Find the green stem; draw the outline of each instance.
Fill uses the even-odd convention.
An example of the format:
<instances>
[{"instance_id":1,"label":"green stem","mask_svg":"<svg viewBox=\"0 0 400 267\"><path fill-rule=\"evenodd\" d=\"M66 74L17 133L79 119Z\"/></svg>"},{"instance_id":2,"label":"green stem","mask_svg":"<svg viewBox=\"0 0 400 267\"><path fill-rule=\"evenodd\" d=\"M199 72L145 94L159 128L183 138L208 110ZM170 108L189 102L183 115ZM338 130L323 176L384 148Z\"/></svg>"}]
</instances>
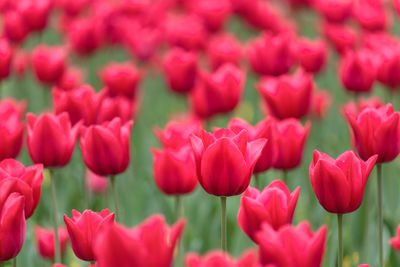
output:
<instances>
[{"instance_id":1,"label":"green stem","mask_svg":"<svg viewBox=\"0 0 400 267\"><path fill-rule=\"evenodd\" d=\"M379 237L379 266L382 267L384 266L383 261L383 222L382 209L383 211L382 204L382 165L378 163L377 168L377 180L378 200L378 217Z\"/></svg>"},{"instance_id":2,"label":"green stem","mask_svg":"<svg viewBox=\"0 0 400 267\"><path fill-rule=\"evenodd\" d=\"M4 261L0 261L0 267L4 267L5 266L5 262Z\"/></svg>"},{"instance_id":3,"label":"green stem","mask_svg":"<svg viewBox=\"0 0 400 267\"><path fill-rule=\"evenodd\" d=\"M282 172L283 176L283 179L282 179L286 186L287 186L288 175L288 171L287 170L283 170Z\"/></svg>"},{"instance_id":4,"label":"green stem","mask_svg":"<svg viewBox=\"0 0 400 267\"><path fill-rule=\"evenodd\" d=\"M220 198L221 200L221 248L223 251L227 251L227 233L226 214L226 197L222 197Z\"/></svg>"},{"instance_id":5,"label":"green stem","mask_svg":"<svg viewBox=\"0 0 400 267\"><path fill-rule=\"evenodd\" d=\"M254 174L255 178L254 176L255 180L254 178L255 183L253 184L255 184L255 188L260 189L260 179L259 174Z\"/></svg>"},{"instance_id":6,"label":"green stem","mask_svg":"<svg viewBox=\"0 0 400 267\"><path fill-rule=\"evenodd\" d=\"M183 206L182 197L179 195L175 195L175 219L177 220L181 217L182 217L184 213Z\"/></svg>"},{"instance_id":7,"label":"green stem","mask_svg":"<svg viewBox=\"0 0 400 267\"><path fill-rule=\"evenodd\" d=\"M83 177L82 191L84 203L84 209L89 209L89 203L88 199L89 193L88 188L86 184L86 177L84 174Z\"/></svg>"},{"instance_id":8,"label":"green stem","mask_svg":"<svg viewBox=\"0 0 400 267\"><path fill-rule=\"evenodd\" d=\"M58 230L58 221L57 216L58 218L58 212L56 194L56 189L55 180L52 174L51 170L49 170L51 187L51 191L53 206L53 224L55 240L55 262L57 263L61 263L61 255L59 239Z\"/></svg>"},{"instance_id":9,"label":"green stem","mask_svg":"<svg viewBox=\"0 0 400 267\"><path fill-rule=\"evenodd\" d=\"M15 267L17 267L17 256L13 258L12 266Z\"/></svg>"},{"instance_id":10,"label":"green stem","mask_svg":"<svg viewBox=\"0 0 400 267\"><path fill-rule=\"evenodd\" d=\"M343 247L342 236L343 238L342 231L342 222L343 214L337 214L338 224L338 267L343 267Z\"/></svg>"},{"instance_id":11,"label":"green stem","mask_svg":"<svg viewBox=\"0 0 400 267\"><path fill-rule=\"evenodd\" d=\"M115 177L113 174L110 178L112 190L113 197L115 208L115 213L116 221L119 222L119 209L117 193L116 188L115 181Z\"/></svg>"}]
</instances>

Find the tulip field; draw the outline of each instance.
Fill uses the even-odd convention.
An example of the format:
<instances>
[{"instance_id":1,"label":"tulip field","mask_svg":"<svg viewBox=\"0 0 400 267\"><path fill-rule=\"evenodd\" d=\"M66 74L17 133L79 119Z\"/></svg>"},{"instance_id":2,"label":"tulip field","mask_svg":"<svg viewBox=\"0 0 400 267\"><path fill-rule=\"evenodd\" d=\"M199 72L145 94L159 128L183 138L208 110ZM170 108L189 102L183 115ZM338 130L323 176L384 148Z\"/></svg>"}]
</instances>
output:
<instances>
[{"instance_id":1,"label":"tulip field","mask_svg":"<svg viewBox=\"0 0 400 267\"><path fill-rule=\"evenodd\" d=\"M39 267L216 267L400 267L400 98L400 0L64 0L0 0L1 27L0 48L0 266Z\"/></svg>"}]
</instances>

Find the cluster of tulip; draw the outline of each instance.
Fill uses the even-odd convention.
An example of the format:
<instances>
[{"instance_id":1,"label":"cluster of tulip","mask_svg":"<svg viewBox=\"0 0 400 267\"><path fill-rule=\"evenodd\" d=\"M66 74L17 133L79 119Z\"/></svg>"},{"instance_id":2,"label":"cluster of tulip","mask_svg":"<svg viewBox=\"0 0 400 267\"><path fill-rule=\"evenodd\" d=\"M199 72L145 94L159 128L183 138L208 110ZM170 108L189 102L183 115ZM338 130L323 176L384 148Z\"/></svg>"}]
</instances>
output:
<instances>
[{"instance_id":1,"label":"cluster of tulip","mask_svg":"<svg viewBox=\"0 0 400 267\"><path fill-rule=\"evenodd\" d=\"M377 171L377 239L369 241L375 244L380 256L372 264L385 267L382 164L394 161L400 152L400 113L377 97L361 98L360 93L370 93L378 81L392 96L400 84L400 40L389 33L395 15L400 12L400 1L368 0L145 0L0 0L2 31L0 42L0 82L7 83L8 78L27 79L30 70L43 90L52 94L52 108L43 107L42 114L25 113L29 101L3 97L0 102L0 266L12 263L14 267L25 240L28 220L40 203L43 181L50 180L53 229L33 226L39 254L57 267L64 266L68 240L76 257L94 267L166 267L181 263L183 245L180 241L186 225L194 223L185 214L183 196L194 192L198 183L207 194L219 197L221 204L221 250L210 251L203 256L189 251L184 258L184 265L190 267L232 266L267 267L323 267L328 227L323 225L314 233L308 221L302 221L296 226L292 225L300 192L300 185L290 192L289 172L300 167L313 120L319 123L324 120L338 92L319 89L316 81L323 76L330 58L338 57L338 79L347 93L356 98L341 107L340 111L348 123L355 152L347 149L335 159L315 149L307 176L318 201L326 211L338 215L337 266L343 267L343 214L355 212L362 204L367 183L374 166ZM170 228L162 214L154 214L130 230L122 222L116 176L126 172L131 160L131 130L147 95L144 79L160 73L170 94L181 95L189 104L187 113L174 116L163 129L155 127L154 132L162 148L152 148L154 182L161 192L176 199L174 223ZM61 226L57 191L58 175L70 162L78 140L86 172L81 178L83 211L62 210L65 227ZM227 198L241 195L237 213L237 225L258 248L245 251L237 260L228 251ZM228 116L242 105L247 79L257 79L252 86L259 95L262 118L254 125L237 116ZM76 66L80 61L117 47L133 57L123 62L108 61L104 66ZM90 209L88 189L94 192L110 192L112 206L97 212ZM304 12L319 22L318 39L310 39L300 34ZM42 41L48 30L58 33L63 44L48 46ZM103 88L95 91L94 84L87 81L84 72L97 71ZM245 44L239 38L241 31L227 31L230 20L248 30ZM281 177L263 187L262 175L273 168ZM26 168L18 159L25 142L32 164ZM400 253L400 225L396 235L389 244ZM229 118L226 128L216 127L215 118ZM39 38L33 49L28 49L31 35Z\"/></svg>"}]
</instances>

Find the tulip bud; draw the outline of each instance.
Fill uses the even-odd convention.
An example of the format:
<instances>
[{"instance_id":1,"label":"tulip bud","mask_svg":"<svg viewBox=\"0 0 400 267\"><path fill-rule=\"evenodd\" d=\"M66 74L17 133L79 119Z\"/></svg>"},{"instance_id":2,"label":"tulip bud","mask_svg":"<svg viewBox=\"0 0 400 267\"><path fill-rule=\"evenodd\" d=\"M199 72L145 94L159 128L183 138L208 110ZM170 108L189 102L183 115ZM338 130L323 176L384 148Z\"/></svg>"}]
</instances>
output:
<instances>
[{"instance_id":1,"label":"tulip bud","mask_svg":"<svg viewBox=\"0 0 400 267\"><path fill-rule=\"evenodd\" d=\"M327 47L324 41L320 40L311 40L303 38L298 40L295 44L295 49L294 47L296 57L302 67L305 71L313 73L317 73L321 71L321 69L325 66L327 58Z\"/></svg>"},{"instance_id":2,"label":"tulip bud","mask_svg":"<svg viewBox=\"0 0 400 267\"><path fill-rule=\"evenodd\" d=\"M322 32L326 39L328 39L338 53L343 54L349 50L354 48L356 44L357 40L357 34L353 29L346 25L337 24L331 23L324 23L322 27Z\"/></svg>"},{"instance_id":3,"label":"tulip bud","mask_svg":"<svg viewBox=\"0 0 400 267\"><path fill-rule=\"evenodd\" d=\"M25 40L29 33L29 30L24 21L23 18L22 14L18 12L13 10L8 10L3 16L3 33L6 38L11 42L16 43L21 43Z\"/></svg>"},{"instance_id":4,"label":"tulip bud","mask_svg":"<svg viewBox=\"0 0 400 267\"><path fill-rule=\"evenodd\" d=\"M106 193L107 191L108 185L108 181L106 177L100 176L94 173L89 170L87 170L86 173L86 185L92 192L97 193Z\"/></svg>"},{"instance_id":5,"label":"tulip bud","mask_svg":"<svg viewBox=\"0 0 400 267\"><path fill-rule=\"evenodd\" d=\"M208 43L207 48L207 54L208 60L210 65L213 70L217 70L219 67L225 63L231 63L235 65L235 66L239 66L242 54L242 49L240 43L236 40L234 36L230 34L222 34L214 36Z\"/></svg>"},{"instance_id":6,"label":"tulip bud","mask_svg":"<svg viewBox=\"0 0 400 267\"><path fill-rule=\"evenodd\" d=\"M400 226L397 227L397 232L395 237L392 238L391 237L389 242L393 249L395 249L399 254L400 252Z\"/></svg>"},{"instance_id":7,"label":"tulip bud","mask_svg":"<svg viewBox=\"0 0 400 267\"><path fill-rule=\"evenodd\" d=\"M12 60L13 56L13 52L11 47L6 39L0 39L0 81L4 80L5 79L10 75L11 69Z\"/></svg>"},{"instance_id":8,"label":"tulip bud","mask_svg":"<svg viewBox=\"0 0 400 267\"><path fill-rule=\"evenodd\" d=\"M314 92L311 106L310 111L311 115L319 119L320 119L324 118L327 114L331 106L332 102L332 96L328 91L324 90L319 90Z\"/></svg>"},{"instance_id":9,"label":"tulip bud","mask_svg":"<svg viewBox=\"0 0 400 267\"><path fill-rule=\"evenodd\" d=\"M200 0L196 1L189 2L189 10L201 18L206 28L211 32L215 32L221 30L224 26L230 15L231 11L231 5L229 0L221 0L217 1L211 0Z\"/></svg>"},{"instance_id":10,"label":"tulip bud","mask_svg":"<svg viewBox=\"0 0 400 267\"><path fill-rule=\"evenodd\" d=\"M113 98L111 97L106 97L101 103L100 108L98 112L97 118L97 122L101 124L102 123L113 120L115 118L120 118L122 123L125 123L129 121L134 117L136 112L138 108L138 104L134 102L134 100L122 96L118 96Z\"/></svg>"},{"instance_id":11,"label":"tulip bud","mask_svg":"<svg viewBox=\"0 0 400 267\"><path fill-rule=\"evenodd\" d=\"M185 259L185 267L211 267L215 266L228 267L259 267L258 259L256 251L251 250L249 249L242 254L239 259L233 259L232 256L223 251L216 250L209 252L205 255L201 256L195 253L190 253L186 254Z\"/></svg>"},{"instance_id":12,"label":"tulip bud","mask_svg":"<svg viewBox=\"0 0 400 267\"><path fill-rule=\"evenodd\" d=\"M54 261L55 253L55 242L54 233L53 229L48 229L37 226L34 227L34 232L36 239L37 248L39 253L41 257ZM66 251L66 247L68 240L68 233L65 227L59 227L58 230L59 240L62 257Z\"/></svg>"},{"instance_id":13,"label":"tulip bud","mask_svg":"<svg viewBox=\"0 0 400 267\"><path fill-rule=\"evenodd\" d=\"M58 83L62 77L65 71L67 63L66 64L67 59L66 58L67 54L65 49L62 47L51 47L40 45L33 50L32 55L32 63L34 72L36 77L40 82L52 85Z\"/></svg>"},{"instance_id":14,"label":"tulip bud","mask_svg":"<svg viewBox=\"0 0 400 267\"><path fill-rule=\"evenodd\" d=\"M83 78L84 76L82 70L78 68L74 67L71 67L67 69L66 70L61 78L58 82L56 86L60 89L64 91L70 91L76 88L83 83Z\"/></svg>"},{"instance_id":15,"label":"tulip bud","mask_svg":"<svg viewBox=\"0 0 400 267\"><path fill-rule=\"evenodd\" d=\"M328 21L332 23L342 23L348 19L352 14L353 2L352 0L314 0L314 5L317 11Z\"/></svg>"},{"instance_id":16,"label":"tulip bud","mask_svg":"<svg viewBox=\"0 0 400 267\"><path fill-rule=\"evenodd\" d=\"M48 23L48 19L51 11L52 6L52 2L49 0L34 0L36 1L28 0L20 0L18 3L18 9L21 14L25 24L27 25L30 31L41 31L45 29Z\"/></svg>"}]
</instances>

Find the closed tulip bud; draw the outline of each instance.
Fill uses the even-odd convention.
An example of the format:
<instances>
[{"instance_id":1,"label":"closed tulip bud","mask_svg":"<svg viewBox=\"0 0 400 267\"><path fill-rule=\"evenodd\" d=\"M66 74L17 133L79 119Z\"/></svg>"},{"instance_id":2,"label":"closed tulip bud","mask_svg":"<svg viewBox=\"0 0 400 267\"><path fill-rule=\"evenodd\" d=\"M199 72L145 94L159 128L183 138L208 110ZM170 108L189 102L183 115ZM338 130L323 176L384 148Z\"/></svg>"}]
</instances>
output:
<instances>
[{"instance_id":1,"label":"closed tulip bud","mask_svg":"<svg viewBox=\"0 0 400 267\"><path fill-rule=\"evenodd\" d=\"M30 66L31 62L30 58L30 54L28 52L21 50L19 50L16 54L13 60L13 67L12 65L13 73L14 73L21 77L25 75L26 72Z\"/></svg>"},{"instance_id":2,"label":"closed tulip bud","mask_svg":"<svg viewBox=\"0 0 400 267\"><path fill-rule=\"evenodd\" d=\"M343 54L349 50L354 48L356 44L357 40L357 33L353 29L346 25L331 23L324 23L322 27L322 32L326 39L328 39L338 53Z\"/></svg>"},{"instance_id":3,"label":"closed tulip bud","mask_svg":"<svg viewBox=\"0 0 400 267\"><path fill-rule=\"evenodd\" d=\"M369 175L373 168L377 159L376 155L371 157L365 162L359 159L355 153L349 150L340 155L336 160L325 154L315 150L314 153L312 163L310 164L309 171L311 183L318 200L322 207L329 212L340 214L349 213L358 209L362 202L365 188Z\"/></svg>"},{"instance_id":4,"label":"closed tulip bud","mask_svg":"<svg viewBox=\"0 0 400 267\"><path fill-rule=\"evenodd\" d=\"M154 57L157 52L157 50L164 40L163 37L163 32L158 28L147 26L138 25L134 28L135 34L133 35L128 34L128 36L124 31L125 36L123 37L124 43L128 49L131 54L141 61L150 61Z\"/></svg>"},{"instance_id":5,"label":"closed tulip bud","mask_svg":"<svg viewBox=\"0 0 400 267\"><path fill-rule=\"evenodd\" d=\"M25 125L22 121L24 114L26 106L25 102L18 103L14 99L8 98L3 98L0 102L0 138L3 142L0 142L0 160L8 158L16 158L19 154L21 150L23 144L23 140Z\"/></svg>"},{"instance_id":6,"label":"closed tulip bud","mask_svg":"<svg viewBox=\"0 0 400 267\"><path fill-rule=\"evenodd\" d=\"M196 253L190 253L186 254L185 259L185 267L213 267L217 266L226 267L261 267L258 262L257 252L252 250L248 250L243 253L238 259L233 259L232 256L223 251L216 250L209 252L203 256L201 256Z\"/></svg>"},{"instance_id":7,"label":"closed tulip bud","mask_svg":"<svg viewBox=\"0 0 400 267\"><path fill-rule=\"evenodd\" d=\"M305 71L313 73L317 73L321 71L326 64L327 58L327 46L325 42L321 40L312 40L301 38L295 44L294 51L295 49L295 55L301 66Z\"/></svg>"},{"instance_id":8,"label":"closed tulip bud","mask_svg":"<svg viewBox=\"0 0 400 267\"><path fill-rule=\"evenodd\" d=\"M13 55L13 51L11 47L6 39L0 39L0 81L1 81L7 78L10 74Z\"/></svg>"},{"instance_id":9,"label":"closed tulip bud","mask_svg":"<svg viewBox=\"0 0 400 267\"><path fill-rule=\"evenodd\" d=\"M224 28L225 23L228 19L231 13L231 5L229 0L222 0L218 1L210 0L200 0L198 1L193 1L188 3L192 3L189 8L192 12L202 18L203 22L207 29L211 32L215 32L220 30Z\"/></svg>"},{"instance_id":10,"label":"closed tulip bud","mask_svg":"<svg viewBox=\"0 0 400 267\"><path fill-rule=\"evenodd\" d=\"M275 169L284 170L288 170L296 168L300 164L302 160L304 147L311 127L311 123L307 122L304 128L299 121L295 119L286 119L275 124L274 131L276 151L277 156L273 166Z\"/></svg>"},{"instance_id":11,"label":"closed tulip bud","mask_svg":"<svg viewBox=\"0 0 400 267\"><path fill-rule=\"evenodd\" d=\"M82 214L76 210L72 210L72 217L71 219L64 215L64 221L66 225L71 243L71 246L76 256L80 259L86 261L95 261L92 244L96 237L99 230L103 227L108 227L114 223L114 213L110 213L107 208L99 212L94 212L90 210L85 210Z\"/></svg>"},{"instance_id":12,"label":"closed tulip bud","mask_svg":"<svg viewBox=\"0 0 400 267\"><path fill-rule=\"evenodd\" d=\"M194 87L197 75L198 68L197 63L198 59L196 53L184 50L180 48L171 48L167 53L164 58L163 63L163 68L166 80L170 89L174 92L179 93L187 93Z\"/></svg>"},{"instance_id":13,"label":"closed tulip bud","mask_svg":"<svg viewBox=\"0 0 400 267\"><path fill-rule=\"evenodd\" d=\"M245 81L245 72L229 63L226 63L213 73L200 73L199 81L191 93L190 100L194 113L201 118L208 118L220 113L226 113L232 111L238 105L243 93Z\"/></svg>"},{"instance_id":14,"label":"closed tulip bud","mask_svg":"<svg viewBox=\"0 0 400 267\"><path fill-rule=\"evenodd\" d=\"M16 43L18 44L23 42L29 34L29 30L25 23L23 19L23 15L18 12L13 10L8 10L3 16L3 33L6 38L7 39L11 42Z\"/></svg>"},{"instance_id":15,"label":"closed tulip bud","mask_svg":"<svg viewBox=\"0 0 400 267\"><path fill-rule=\"evenodd\" d=\"M11 193L12 192L18 192L22 195L24 195L25 209L25 215L26 219L30 218L33 214L40 200L41 194L41 187L43 179L43 166L39 164L31 166L25 168L23 164L13 159L5 159L0 162L0 183L2 187L3 193L7 191Z\"/></svg>"},{"instance_id":16,"label":"closed tulip bud","mask_svg":"<svg viewBox=\"0 0 400 267\"><path fill-rule=\"evenodd\" d=\"M367 160L374 155L378 155L377 163L389 162L396 158L400 151L400 127L399 123L400 117L400 112L394 112L393 108L391 104L387 104L386 106L378 108L369 107L364 109L356 116L350 114L346 114L353 133L353 143L357 150L359 155L363 160Z\"/></svg>"},{"instance_id":17,"label":"closed tulip bud","mask_svg":"<svg viewBox=\"0 0 400 267\"><path fill-rule=\"evenodd\" d=\"M34 1L30 0L22 0L18 2L18 9L22 16L25 23L28 27L30 31L41 31L45 29L48 23L48 19L51 11L52 6L52 2L49 0L38 0Z\"/></svg>"},{"instance_id":18,"label":"closed tulip bud","mask_svg":"<svg viewBox=\"0 0 400 267\"><path fill-rule=\"evenodd\" d=\"M376 79L377 71L377 59L371 51L365 50L361 50L356 52L348 51L342 59L340 64L339 71L340 80L343 85L347 91L359 93L364 92L370 92Z\"/></svg>"},{"instance_id":19,"label":"closed tulip bud","mask_svg":"<svg viewBox=\"0 0 400 267\"><path fill-rule=\"evenodd\" d=\"M213 135L203 130L199 135L192 135L191 142L195 159L198 181L206 192L212 195L219 196L229 196L238 195L245 191L249 184L255 166L267 141L266 139L262 138L249 142L247 130L243 130L237 134L228 129L219 129Z\"/></svg>"},{"instance_id":20,"label":"closed tulip bud","mask_svg":"<svg viewBox=\"0 0 400 267\"><path fill-rule=\"evenodd\" d=\"M82 121L84 125L88 126L97 123L97 116L102 102L107 91L103 91L97 94L93 88L89 85L82 85L71 91L64 91L58 88L57 87L53 88L53 103L56 114L60 114L66 112L69 116L72 125L76 125L78 122Z\"/></svg>"},{"instance_id":21,"label":"closed tulip bud","mask_svg":"<svg viewBox=\"0 0 400 267\"><path fill-rule=\"evenodd\" d=\"M213 70L217 70L219 67L225 63L231 63L237 66L239 66L242 54L242 48L240 43L236 39L233 35L229 34L221 34L215 36L208 42L207 49L207 54L208 60L210 65Z\"/></svg>"},{"instance_id":22,"label":"closed tulip bud","mask_svg":"<svg viewBox=\"0 0 400 267\"><path fill-rule=\"evenodd\" d=\"M106 97L101 103L97 118L97 122L101 124L102 123L113 120L115 118L120 118L123 123L130 121L134 117L136 113L138 108L138 104L134 102L134 100L122 96L118 96L113 98L111 97Z\"/></svg>"},{"instance_id":23,"label":"closed tulip bud","mask_svg":"<svg viewBox=\"0 0 400 267\"><path fill-rule=\"evenodd\" d=\"M42 258L52 260L54 260L55 256L55 242L54 233L53 229L46 229L35 225L34 230L38 252ZM68 237L68 233L65 227L59 227L58 230L60 248L62 256L64 256L67 247Z\"/></svg>"},{"instance_id":24,"label":"closed tulip bud","mask_svg":"<svg viewBox=\"0 0 400 267\"><path fill-rule=\"evenodd\" d=\"M73 1L65 0L60 0L58 1L60 6L64 12L65 13L70 16L76 16L78 15L86 9L90 5L91 1L92 0L77 0Z\"/></svg>"},{"instance_id":25,"label":"closed tulip bud","mask_svg":"<svg viewBox=\"0 0 400 267\"><path fill-rule=\"evenodd\" d=\"M91 192L100 194L102 193L106 193L108 188L108 180L106 177L100 176L94 173L89 170L87 170L86 173L86 185L90 190Z\"/></svg>"},{"instance_id":26,"label":"closed tulip bud","mask_svg":"<svg viewBox=\"0 0 400 267\"><path fill-rule=\"evenodd\" d=\"M350 115L354 117L356 117L360 112L366 108L370 107L378 109L379 108L384 106L384 104L382 100L376 96L372 96L368 98L358 98L356 102L352 101L351 101L347 103L341 107L341 111L344 116L348 116Z\"/></svg>"},{"instance_id":27,"label":"closed tulip bud","mask_svg":"<svg viewBox=\"0 0 400 267\"><path fill-rule=\"evenodd\" d=\"M143 266L147 266L168 267L172 265L173 255L185 225L185 220L181 219L171 227L166 224L164 218L160 215L154 215L132 229L128 229L121 225L117 224L107 227L103 227L98 233L93 243L95 256L98 267L118 266L120 267ZM154 258L155 252L157 256Z\"/></svg>"},{"instance_id":28,"label":"closed tulip bud","mask_svg":"<svg viewBox=\"0 0 400 267\"><path fill-rule=\"evenodd\" d=\"M310 111L312 116L316 117L316 118L320 119L324 118L327 114L331 106L332 102L332 96L329 91L323 90L318 90L313 93L313 97Z\"/></svg>"},{"instance_id":29,"label":"closed tulip bud","mask_svg":"<svg viewBox=\"0 0 400 267\"><path fill-rule=\"evenodd\" d=\"M196 166L194 161L193 152L189 144L177 150L167 148L163 150L154 149L152 150L153 156L153 169L155 182L159 189L164 193L168 195L176 195L187 194L193 191L197 184Z\"/></svg>"},{"instance_id":30,"label":"closed tulip bud","mask_svg":"<svg viewBox=\"0 0 400 267\"><path fill-rule=\"evenodd\" d=\"M6 261L11 259L17 256L21 249L23 245L25 238L26 224L24 210L24 206L25 200L24 196L18 193L14 192L7 195L3 194L3 187L1 187L0 194L1 196L0 209L2 212L0 214L0 261Z\"/></svg>"},{"instance_id":31,"label":"closed tulip bud","mask_svg":"<svg viewBox=\"0 0 400 267\"><path fill-rule=\"evenodd\" d=\"M391 237L389 242L393 249L395 249L399 254L400 252L400 226L397 227L397 232L395 237L392 238Z\"/></svg>"},{"instance_id":32,"label":"closed tulip bud","mask_svg":"<svg viewBox=\"0 0 400 267\"><path fill-rule=\"evenodd\" d=\"M382 54L380 63L378 69L378 74L377 79L382 83L388 87L393 90L399 88L400 84L400 48L387 48Z\"/></svg>"},{"instance_id":33,"label":"closed tulip bud","mask_svg":"<svg viewBox=\"0 0 400 267\"><path fill-rule=\"evenodd\" d=\"M83 83L84 77L84 75L81 69L74 67L69 67L64 73L60 80L58 82L56 86L60 89L66 91L70 91L76 88Z\"/></svg>"},{"instance_id":34,"label":"closed tulip bud","mask_svg":"<svg viewBox=\"0 0 400 267\"><path fill-rule=\"evenodd\" d=\"M390 23L390 19L387 14L382 0L362 0L360 1L356 1L353 8L353 15L355 19L364 30L371 31L385 31L389 27Z\"/></svg>"},{"instance_id":35,"label":"closed tulip bud","mask_svg":"<svg viewBox=\"0 0 400 267\"><path fill-rule=\"evenodd\" d=\"M33 113L28 113L26 117L28 122L27 145L29 154L33 162L43 164L45 168L54 167L63 167L70 161L76 142L80 125L79 123L72 127L67 113L62 113L59 115L55 115L47 113L37 117Z\"/></svg>"},{"instance_id":36,"label":"closed tulip bud","mask_svg":"<svg viewBox=\"0 0 400 267\"><path fill-rule=\"evenodd\" d=\"M40 45L33 50L32 55L32 63L34 72L37 79L41 82L47 84L53 85L58 83L62 77L65 71L67 63L66 64L67 58L66 59L67 54L65 48L61 47L52 47Z\"/></svg>"},{"instance_id":37,"label":"closed tulip bud","mask_svg":"<svg viewBox=\"0 0 400 267\"><path fill-rule=\"evenodd\" d=\"M247 57L254 72L261 75L270 75L277 76L283 74L288 73L295 62L294 54L291 48L291 43L293 38L291 33L284 32L277 35L264 34L250 43L247 49Z\"/></svg>"},{"instance_id":38,"label":"closed tulip bud","mask_svg":"<svg viewBox=\"0 0 400 267\"><path fill-rule=\"evenodd\" d=\"M267 223L276 230L285 225L291 224L298 199L300 191L300 187L297 187L291 194L285 184L280 180L274 180L271 184L264 188L262 192L255 188L249 187L245 192L241 198L237 220L240 227L255 243L256 241L256 235L261 229L263 224Z\"/></svg>"},{"instance_id":39,"label":"closed tulip bud","mask_svg":"<svg viewBox=\"0 0 400 267\"><path fill-rule=\"evenodd\" d=\"M133 125L133 120L123 124L119 118L115 118L111 122L107 122L101 125L93 125L87 128L83 127L81 134L80 145L84 161L87 167L96 174L103 176L115 175L124 172L128 167L130 160L130 137L131 129Z\"/></svg>"},{"instance_id":40,"label":"closed tulip bud","mask_svg":"<svg viewBox=\"0 0 400 267\"><path fill-rule=\"evenodd\" d=\"M109 95L113 97L118 96L124 96L132 99L136 96L140 82L143 76L142 72L135 67L132 63L111 63L101 70L100 75L101 79L103 83L107 88Z\"/></svg>"},{"instance_id":41,"label":"closed tulip bud","mask_svg":"<svg viewBox=\"0 0 400 267\"><path fill-rule=\"evenodd\" d=\"M277 77L264 77L257 86L258 90L268 107L270 114L278 119L293 118L301 118L307 115L311 106L314 85L312 75L305 73L301 68L293 75L284 75Z\"/></svg>"},{"instance_id":42,"label":"closed tulip bud","mask_svg":"<svg viewBox=\"0 0 400 267\"><path fill-rule=\"evenodd\" d=\"M257 243L259 244L260 263L267 266L277 266L281 267L288 266L301 266L318 267L322 266L322 261L326 246L325 246L327 230L326 226L321 227L316 233L313 233L308 222L302 222L296 227L289 225L281 227L279 230L275 230L267 223L262 226L262 230L256 234Z\"/></svg>"},{"instance_id":43,"label":"closed tulip bud","mask_svg":"<svg viewBox=\"0 0 400 267\"><path fill-rule=\"evenodd\" d=\"M228 128L237 134L244 129L248 134L249 141L258 140L256 139L264 138L268 140L262 151L261 155L258 160L254 168L253 173L259 173L264 172L270 168L271 168L275 160L276 154L273 139L274 141L273 131L272 126L273 128L274 121L270 119L266 119L260 122L254 126L239 118L233 118L229 123Z\"/></svg>"},{"instance_id":44,"label":"closed tulip bud","mask_svg":"<svg viewBox=\"0 0 400 267\"><path fill-rule=\"evenodd\" d=\"M352 0L314 0L314 5L317 11L328 21L334 23L342 23L348 19L352 14L353 2Z\"/></svg>"}]
</instances>

